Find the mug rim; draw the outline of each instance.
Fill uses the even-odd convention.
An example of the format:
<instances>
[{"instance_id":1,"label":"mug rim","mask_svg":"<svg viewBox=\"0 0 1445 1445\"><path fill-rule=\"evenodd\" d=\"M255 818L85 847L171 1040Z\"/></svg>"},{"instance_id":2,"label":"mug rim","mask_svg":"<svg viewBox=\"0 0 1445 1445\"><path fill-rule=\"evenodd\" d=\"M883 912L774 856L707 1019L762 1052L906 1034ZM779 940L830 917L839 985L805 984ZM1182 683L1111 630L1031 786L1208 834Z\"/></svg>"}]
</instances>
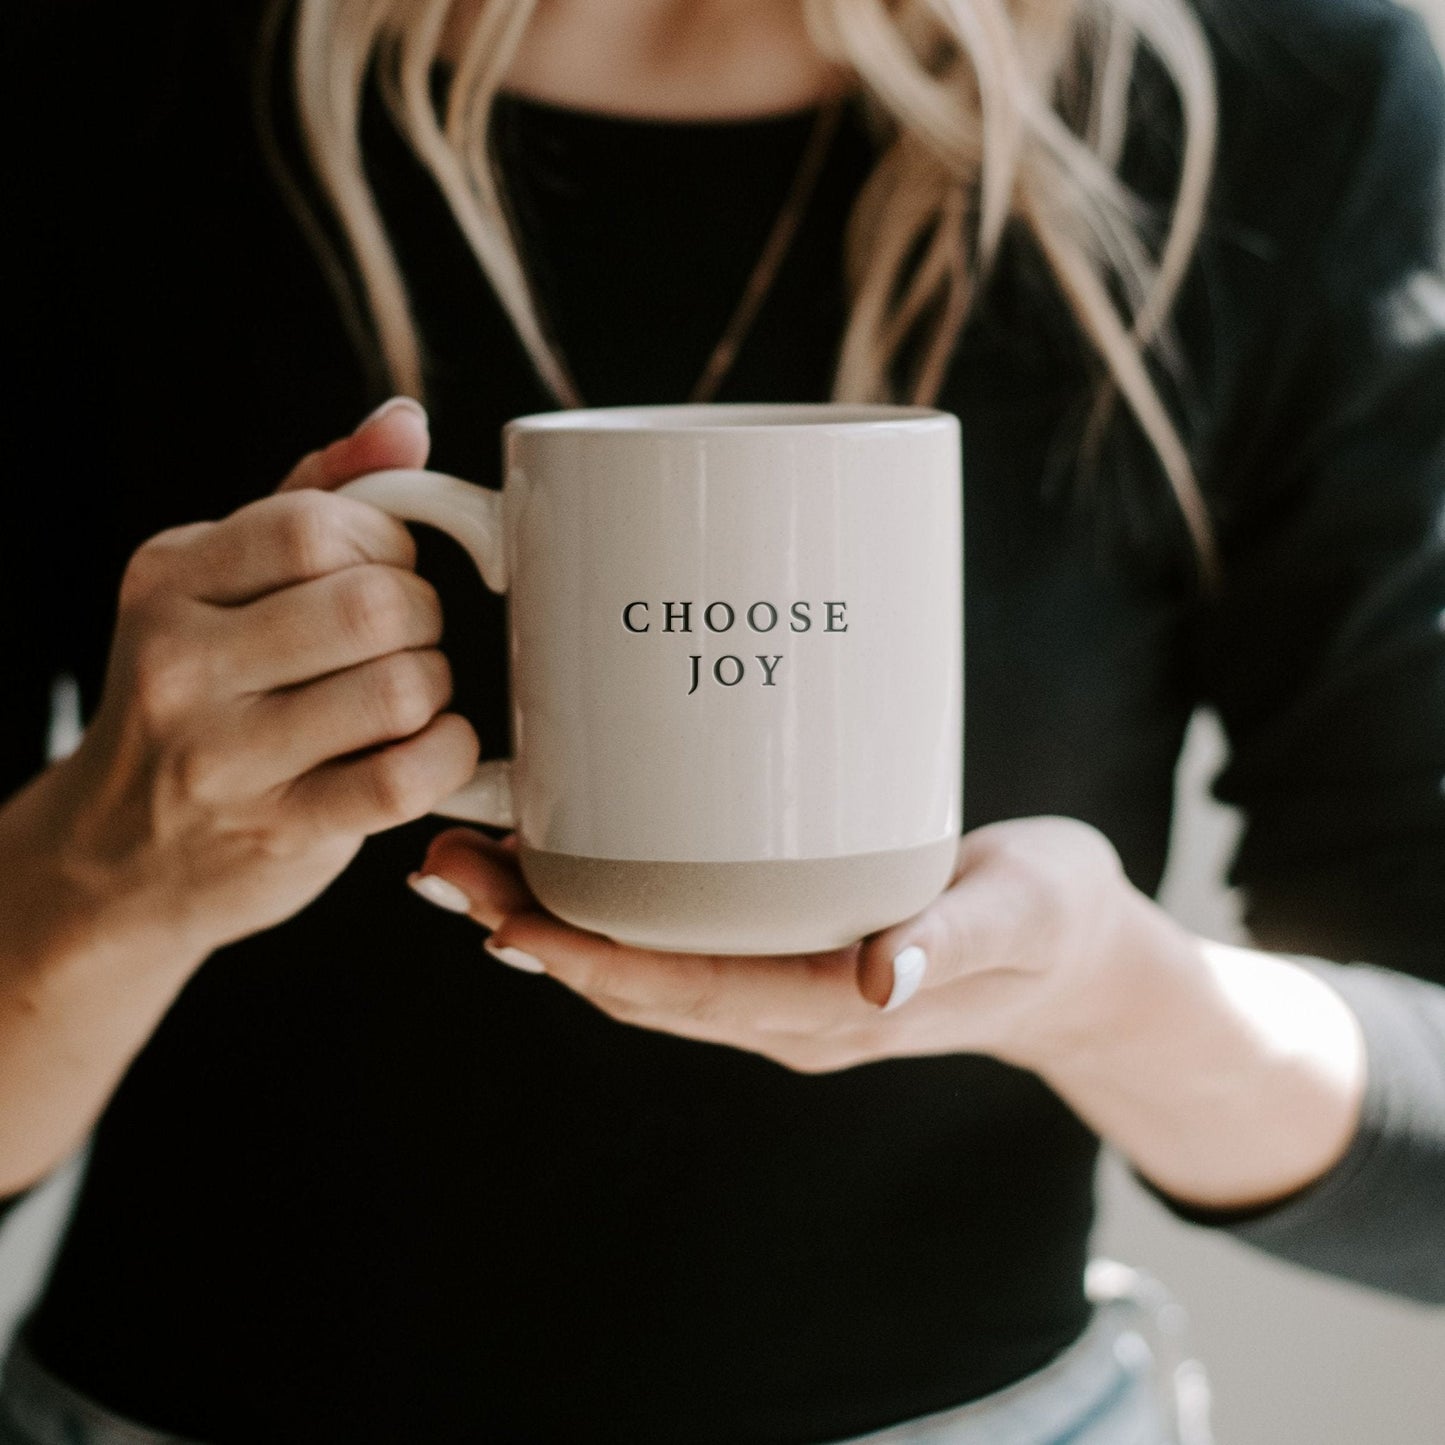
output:
<instances>
[{"instance_id":1,"label":"mug rim","mask_svg":"<svg viewBox=\"0 0 1445 1445\"><path fill-rule=\"evenodd\" d=\"M831 430L850 432L896 428L911 431L924 431L959 423L956 414L929 406L880 403L759 403L731 402L727 403L651 404L567 409L530 413L504 422L503 433L633 434L726 435L796 431L815 433Z\"/></svg>"}]
</instances>

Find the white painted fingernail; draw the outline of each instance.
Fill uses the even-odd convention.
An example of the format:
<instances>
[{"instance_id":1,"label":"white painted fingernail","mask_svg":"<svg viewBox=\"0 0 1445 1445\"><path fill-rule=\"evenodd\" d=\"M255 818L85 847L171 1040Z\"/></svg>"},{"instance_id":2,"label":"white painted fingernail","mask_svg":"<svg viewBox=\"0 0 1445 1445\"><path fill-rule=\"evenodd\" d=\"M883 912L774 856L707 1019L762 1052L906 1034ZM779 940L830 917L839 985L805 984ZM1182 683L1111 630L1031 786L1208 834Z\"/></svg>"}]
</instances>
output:
<instances>
[{"instance_id":1,"label":"white painted fingernail","mask_svg":"<svg viewBox=\"0 0 1445 1445\"><path fill-rule=\"evenodd\" d=\"M471 901L461 888L438 875L415 872L408 876L407 883L418 895L434 905L448 911L464 914L470 911Z\"/></svg>"},{"instance_id":2,"label":"white painted fingernail","mask_svg":"<svg viewBox=\"0 0 1445 1445\"><path fill-rule=\"evenodd\" d=\"M910 945L898 953L893 960L894 979L889 997L883 1008L884 1012L897 1009L914 996L920 986L927 967L927 957L925 951L917 945Z\"/></svg>"},{"instance_id":3,"label":"white painted fingernail","mask_svg":"<svg viewBox=\"0 0 1445 1445\"><path fill-rule=\"evenodd\" d=\"M355 430L359 431L372 422L395 410L404 409L413 412L424 424L428 424L428 416L422 404L410 396L398 395L390 398L365 417Z\"/></svg>"},{"instance_id":4,"label":"white painted fingernail","mask_svg":"<svg viewBox=\"0 0 1445 1445\"><path fill-rule=\"evenodd\" d=\"M530 973L545 973L545 967L537 958L515 947L494 945L489 939L484 942L484 946L490 954L508 965Z\"/></svg>"}]
</instances>

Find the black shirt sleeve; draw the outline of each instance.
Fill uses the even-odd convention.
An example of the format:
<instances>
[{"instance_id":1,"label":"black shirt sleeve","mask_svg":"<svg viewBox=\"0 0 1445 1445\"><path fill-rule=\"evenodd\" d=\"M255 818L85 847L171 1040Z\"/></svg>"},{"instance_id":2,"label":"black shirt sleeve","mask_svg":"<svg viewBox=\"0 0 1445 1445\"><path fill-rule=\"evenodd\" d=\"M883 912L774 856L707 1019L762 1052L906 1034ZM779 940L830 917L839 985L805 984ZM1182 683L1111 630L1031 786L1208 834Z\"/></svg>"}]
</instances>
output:
<instances>
[{"instance_id":1,"label":"black shirt sleeve","mask_svg":"<svg viewBox=\"0 0 1445 1445\"><path fill-rule=\"evenodd\" d=\"M1230 877L1246 896L1246 923L1258 946L1301 956L1346 998L1364 1026L1369 1079L1361 1129L1347 1157L1324 1178L1281 1205L1242 1216L1173 1208L1298 1264L1426 1300L1445 1303L1445 263L1445 77L1425 28L1412 14L1383 4L1369 11L1368 44L1356 46L1352 152L1325 202L1330 219L1294 257L1282 257L1279 283L1292 289L1288 324L1280 330L1276 375L1257 401L1268 440L1239 495L1257 494L1227 525L1225 591L1201 624L1198 657L1204 696L1219 709L1233 753L1215 792L1244 811L1245 829Z\"/></svg>"}]
</instances>

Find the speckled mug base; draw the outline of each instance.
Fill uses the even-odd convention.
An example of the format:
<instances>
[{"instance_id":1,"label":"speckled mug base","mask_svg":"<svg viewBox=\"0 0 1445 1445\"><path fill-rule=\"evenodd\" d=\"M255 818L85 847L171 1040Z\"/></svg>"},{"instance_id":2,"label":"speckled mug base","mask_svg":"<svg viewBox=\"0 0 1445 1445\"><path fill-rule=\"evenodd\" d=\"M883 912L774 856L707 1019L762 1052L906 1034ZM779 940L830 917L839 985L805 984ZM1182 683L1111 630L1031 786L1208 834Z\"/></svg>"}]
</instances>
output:
<instances>
[{"instance_id":1,"label":"speckled mug base","mask_svg":"<svg viewBox=\"0 0 1445 1445\"><path fill-rule=\"evenodd\" d=\"M518 841L518 860L527 884L547 909L568 922L630 946L672 952L755 955L819 952L848 946L865 935L900 922L926 907L945 888L955 862L958 839L948 837L911 848L819 859L775 859L739 862L686 862L603 859L539 850Z\"/></svg>"}]
</instances>

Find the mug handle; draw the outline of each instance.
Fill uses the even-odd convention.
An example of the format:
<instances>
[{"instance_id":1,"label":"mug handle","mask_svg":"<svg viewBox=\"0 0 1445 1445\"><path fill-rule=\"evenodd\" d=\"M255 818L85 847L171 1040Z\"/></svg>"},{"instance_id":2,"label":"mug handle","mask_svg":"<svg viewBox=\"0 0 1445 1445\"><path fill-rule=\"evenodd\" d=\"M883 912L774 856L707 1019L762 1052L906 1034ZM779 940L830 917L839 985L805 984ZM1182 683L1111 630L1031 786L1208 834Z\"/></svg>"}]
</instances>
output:
<instances>
[{"instance_id":1,"label":"mug handle","mask_svg":"<svg viewBox=\"0 0 1445 1445\"><path fill-rule=\"evenodd\" d=\"M447 533L463 547L474 562L487 588L504 595L508 586L501 490L480 486L446 474L418 469L387 469L365 475L335 489L339 493L363 500L399 519L432 525ZM511 784L512 759L501 758L482 761L470 781L431 810L438 815L509 829L517 825Z\"/></svg>"}]
</instances>

